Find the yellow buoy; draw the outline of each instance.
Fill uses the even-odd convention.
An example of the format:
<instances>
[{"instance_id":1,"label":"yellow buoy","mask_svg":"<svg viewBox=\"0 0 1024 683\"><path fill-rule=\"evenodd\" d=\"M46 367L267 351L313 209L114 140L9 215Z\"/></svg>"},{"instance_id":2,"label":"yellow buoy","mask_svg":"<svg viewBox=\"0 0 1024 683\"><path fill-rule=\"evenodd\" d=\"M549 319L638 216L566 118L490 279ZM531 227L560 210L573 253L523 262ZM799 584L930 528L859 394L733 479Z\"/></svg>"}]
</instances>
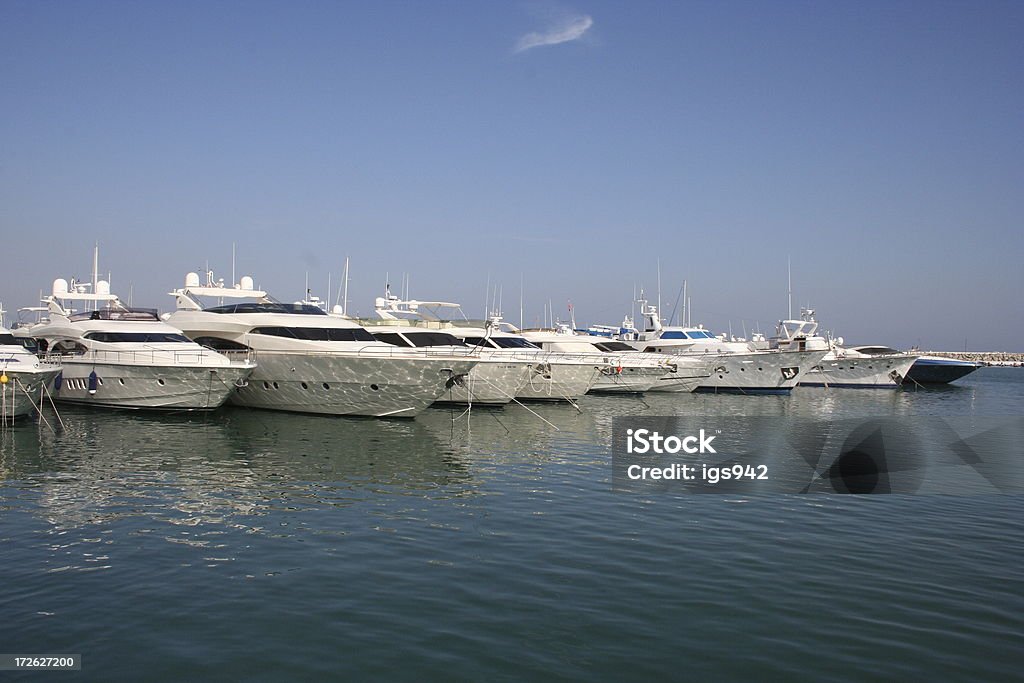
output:
<instances>
[{"instance_id":1,"label":"yellow buoy","mask_svg":"<svg viewBox=\"0 0 1024 683\"><path fill-rule=\"evenodd\" d=\"M5 384L9 382L9 378L5 373L1 374L0 375L0 384Z\"/></svg>"}]
</instances>

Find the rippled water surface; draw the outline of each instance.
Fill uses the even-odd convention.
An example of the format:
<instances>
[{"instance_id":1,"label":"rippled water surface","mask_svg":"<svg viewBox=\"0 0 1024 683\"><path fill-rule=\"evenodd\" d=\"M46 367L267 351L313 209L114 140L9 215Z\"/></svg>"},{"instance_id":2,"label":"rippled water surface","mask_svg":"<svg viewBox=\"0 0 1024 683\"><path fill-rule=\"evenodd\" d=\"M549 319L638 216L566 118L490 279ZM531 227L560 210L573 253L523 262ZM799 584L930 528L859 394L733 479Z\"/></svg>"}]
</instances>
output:
<instances>
[{"instance_id":1,"label":"rippled water surface","mask_svg":"<svg viewBox=\"0 0 1024 683\"><path fill-rule=\"evenodd\" d=\"M948 388L911 391L797 389L792 396L661 395L584 398L580 407L541 405L471 412L432 409L412 422L339 419L234 409L194 418L63 409L66 429L55 434L30 423L0 433L1 652L83 654L82 672L22 675L116 680L363 678L426 680L526 678L610 680L675 677L768 680L954 679L1011 680L1024 667L1024 499L1021 495L917 496L772 495L750 498L665 492L649 496L613 493L610 486L610 420L616 415L993 416L1024 414L1024 369L983 369Z\"/></svg>"}]
</instances>

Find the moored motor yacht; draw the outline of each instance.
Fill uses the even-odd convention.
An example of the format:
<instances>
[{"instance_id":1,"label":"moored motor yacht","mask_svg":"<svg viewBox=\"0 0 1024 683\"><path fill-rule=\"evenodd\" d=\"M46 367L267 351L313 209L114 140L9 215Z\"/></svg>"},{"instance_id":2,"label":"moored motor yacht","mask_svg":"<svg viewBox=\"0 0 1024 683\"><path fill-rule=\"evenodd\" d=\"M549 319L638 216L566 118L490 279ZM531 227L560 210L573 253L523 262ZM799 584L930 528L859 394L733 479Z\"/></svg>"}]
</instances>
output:
<instances>
[{"instance_id":1,"label":"moored motor yacht","mask_svg":"<svg viewBox=\"0 0 1024 683\"><path fill-rule=\"evenodd\" d=\"M252 277L243 277L235 287L226 287L208 271L205 285L196 273L187 273L184 287L173 291L177 308L166 320L197 342L227 354L255 352L258 365L247 386L232 395L232 403L250 407L320 414L389 417L414 417L461 381L480 360L469 350L401 348L376 340L368 331L348 318L328 314L321 307L307 303L287 304L276 301L255 287Z\"/></svg>"},{"instance_id":2,"label":"moored motor yacht","mask_svg":"<svg viewBox=\"0 0 1024 683\"><path fill-rule=\"evenodd\" d=\"M156 310L124 306L105 281L96 279L95 286L59 278L53 282L52 294L43 300L48 309L48 318L32 325L18 327L15 331L18 337L34 339L40 352L61 363L62 368L55 381L54 397L60 401L86 405L119 408L185 411L210 410L219 407L248 377L254 366L250 359L230 360L217 352L201 347L159 319ZM76 312L70 305L79 301L91 310Z\"/></svg>"},{"instance_id":3,"label":"moored motor yacht","mask_svg":"<svg viewBox=\"0 0 1024 683\"><path fill-rule=\"evenodd\" d=\"M485 321L472 321L462 316L461 320L443 316L440 311L453 310L461 314L461 307L458 303L438 301L403 300L389 293L375 300L375 315L384 320L409 319L437 321L443 330L459 339L483 357L507 362L526 363L530 366L526 381L516 394L517 399L573 402L587 393L598 379L602 368L590 359L582 359L569 354L545 351L522 336L514 326L502 320L500 315L493 315Z\"/></svg>"},{"instance_id":4,"label":"moored motor yacht","mask_svg":"<svg viewBox=\"0 0 1024 683\"><path fill-rule=\"evenodd\" d=\"M799 349L822 350L826 352L821 361L800 378L800 386L879 388L896 388L901 384L918 357L883 346L844 346L842 338L833 339L817 334L818 325L814 309L802 308L800 319L783 320L778 323L775 336L769 339L770 348L785 350Z\"/></svg>"},{"instance_id":5,"label":"moored motor yacht","mask_svg":"<svg viewBox=\"0 0 1024 683\"><path fill-rule=\"evenodd\" d=\"M983 366L976 362L938 356L924 355L918 358L904 377L904 381L913 384L947 384L963 377Z\"/></svg>"},{"instance_id":6,"label":"moored motor yacht","mask_svg":"<svg viewBox=\"0 0 1024 683\"><path fill-rule=\"evenodd\" d=\"M0 420L7 421L34 413L42 403L49 384L57 376L61 369L60 362L40 358L19 341L7 328L0 326ZM0 317L5 312L0 309Z\"/></svg>"},{"instance_id":7,"label":"moored motor yacht","mask_svg":"<svg viewBox=\"0 0 1024 683\"><path fill-rule=\"evenodd\" d=\"M511 402L528 381L531 368L530 362L489 354L479 354L479 362L463 380L450 384L446 392L439 397L437 403L447 403L489 405L503 405ZM435 321L421 320L388 320L360 321L363 325L376 339L401 348L428 348L436 350L448 349L453 352L464 353L469 349L466 343L443 329Z\"/></svg>"},{"instance_id":8,"label":"moored motor yacht","mask_svg":"<svg viewBox=\"0 0 1024 683\"><path fill-rule=\"evenodd\" d=\"M557 324L553 330L522 330L523 337L546 350L567 354L574 354L587 359L600 367L600 375L590 391L594 393L642 393L648 391L664 391L691 392L710 374L708 363L702 359L641 352L626 344L599 336L576 331L568 324Z\"/></svg>"},{"instance_id":9,"label":"moored motor yacht","mask_svg":"<svg viewBox=\"0 0 1024 683\"><path fill-rule=\"evenodd\" d=\"M657 307L641 298L638 302L645 320L644 330L640 331L633 326L633 321L627 316L619 327L594 326L589 330L625 342L639 351L689 357L698 356L711 362L711 374L701 379L696 391L751 393L788 393L799 381L800 377L821 360L826 351L798 350L755 350L747 342L731 342L720 339L702 327L666 326L662 324Z\"/></svg>"}]
</instances>

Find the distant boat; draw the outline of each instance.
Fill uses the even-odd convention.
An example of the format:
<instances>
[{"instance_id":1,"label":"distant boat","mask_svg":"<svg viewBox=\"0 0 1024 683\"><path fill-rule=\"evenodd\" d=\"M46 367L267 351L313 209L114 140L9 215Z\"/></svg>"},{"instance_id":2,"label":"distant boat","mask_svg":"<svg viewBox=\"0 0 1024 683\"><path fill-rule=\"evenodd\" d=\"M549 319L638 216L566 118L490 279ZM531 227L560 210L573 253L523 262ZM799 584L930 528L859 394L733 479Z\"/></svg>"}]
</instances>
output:
<instances>
[{"instance_id":1,"label":"distant boat","mask_svg":"<svg viewBox=\"0 0 1024 683\"><path fill-rule=\"evenodd\" d=\"M969 361L933 356L920 356L907 373L904 381L911 383L926 384L946 384L959 379L977 370L982 364Z\"/></svg>"}]
</instances>

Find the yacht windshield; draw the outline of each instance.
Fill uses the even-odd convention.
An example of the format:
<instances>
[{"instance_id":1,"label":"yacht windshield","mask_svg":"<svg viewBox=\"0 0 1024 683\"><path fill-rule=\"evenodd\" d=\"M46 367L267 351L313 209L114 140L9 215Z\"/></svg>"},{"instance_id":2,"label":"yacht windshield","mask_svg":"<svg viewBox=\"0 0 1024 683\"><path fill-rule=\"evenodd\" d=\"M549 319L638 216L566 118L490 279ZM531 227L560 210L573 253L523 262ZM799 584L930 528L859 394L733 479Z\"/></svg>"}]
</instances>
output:
<instances>
[{"instance_id":1,"label":"yacht windshield","mask_svg":"<svg viewBox=\"0 0 1024 683\"><path fill-rule=\"evenodd\" d=\"M310 341L329 341L334 342L359 341L376 342L375 337L368 331L360 327L348 328L327 328L279 327L257 327L250 331L254 334L258 334Z\"/></svg>"},{"instance_id":2,"label":"yacht windshield","mask_svg":"<svg viewBox=\"0 0 1024 683\"><path fill-rule=\"evenodd\" d=\"M19 345L13 334L7 333L0 333L0 345Z\"/></svg>"},{"instance_id":3,"label":"yacht windshield","mask_svg":"<svg viewBox=\"0 0 1024 683\"><path fill-rule=\"evenodd\" d=\"M99 342L110 343L193 343L188 338L181 334L157 332L107 332L97 331L84 334L84 338Z\"/></svg>"},{"instance_id":4,"label":"yacht windshield","mask_svg":"<svg viewBox=\"0 0 1024 683\"><path fill-rule=\"evenodd\" d=\"M276 313L310 315L328 315L325 311L314 305L298 303L291 304L276 302L243 302L211 307L203 310L208 312L223 314L262 313Z\"/></svg>"}]
</instances>

